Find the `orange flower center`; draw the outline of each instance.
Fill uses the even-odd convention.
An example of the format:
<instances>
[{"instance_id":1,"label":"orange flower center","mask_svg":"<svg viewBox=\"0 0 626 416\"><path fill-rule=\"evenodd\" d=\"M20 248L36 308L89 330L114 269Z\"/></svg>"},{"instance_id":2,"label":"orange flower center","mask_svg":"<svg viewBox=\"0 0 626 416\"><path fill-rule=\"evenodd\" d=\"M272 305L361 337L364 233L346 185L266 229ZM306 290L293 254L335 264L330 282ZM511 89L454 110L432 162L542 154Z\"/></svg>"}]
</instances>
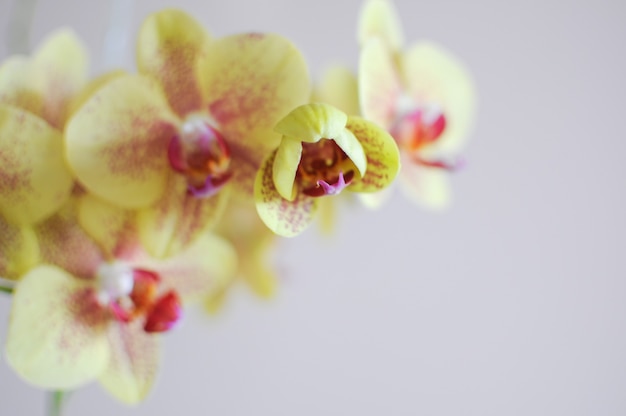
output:
<instances>
[{"instance_id":1,"label":"orange flower center","mask_svg":"<svg viewBox=\"0 0 626 416\"><path fill-rule=\"evenodd\" d=\"M231 174L229 170L230 160L230 151L223 136L216 128L212 127L205 118L198 116L191 116L184 122L179 130L179 134L171 139L168 150L170 165L175 171L186 176L188 184L188 192L197 197L201 198L213 195L230 179Z\"/></svg>"},{"instance_id":2,"label":"orange flower center","mask_svg":"<svg viewBox=\"0 0 626 416\"><path fill-rule=\"evenodd\" d=\"M133 268L121 262L101 265L97 273L99 284L99 290L97 294L98 303L109 311L112 317L119 322L127 323L139 318L144 318L144 330L149 333L167 331L180 319L182 312L182 305L177 293L172 289L160 295L159 290L160 278L158 274L148 270Z\"/></svg>"},{"instance_id":3,"label":"orange flower center","mask_svg":"<svg viewBox=\"0 0 626 416\"><path fill-rule=\"evenodd\" d=\"M301 158L296 175L296 180L300 187L301 191L307 195L314 197L335 194L339 193L344 188L352 181L356 168L352 161L339 147L332 139L322 139L314 143L302 143L302 153Z\"/></svg>"},{"instance_id":4,"label":"orange flower center","mask_svg":"<svg viewBox=\"0 0 626 416\"><path fill-rule=\"evenodd\" d=\"M436 142L442 135L446 128L447 121L445 116L441 111L437 110L419 108L408 113L399 119L391 129L391 133L401 150L408 153L414 162L420 165L435 168L445 169L450 171L458 169L461 165L460 161L453 162L449 162L442 160L435 160L425 159L420 153L424 148Z\"/></svg>"}]
</instances>

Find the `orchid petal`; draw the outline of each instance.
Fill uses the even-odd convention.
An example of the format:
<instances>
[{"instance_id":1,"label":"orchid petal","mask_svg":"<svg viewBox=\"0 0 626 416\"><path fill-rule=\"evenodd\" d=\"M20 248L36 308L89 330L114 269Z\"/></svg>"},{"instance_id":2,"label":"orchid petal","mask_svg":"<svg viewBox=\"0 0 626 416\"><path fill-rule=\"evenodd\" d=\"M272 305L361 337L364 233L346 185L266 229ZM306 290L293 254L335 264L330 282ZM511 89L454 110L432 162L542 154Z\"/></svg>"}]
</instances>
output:
<instances>
[{"instance_id":1,"label":"orchid petal","mask_svg":"<svg viewBox=\"0 0 626 416\"><path fill-rule=\"evenodd\" d=\"M31 59L20 57L10 58L0 69L0 102L16 106L32 113L44 119L51 125L57 128L62 128L68 115L68 104L73 97L82 87L86 81L87 71L87 64L86 51L81 42L70 29L60 29L48 35Z\"/></svg>"},{"instance_id":2,"label":"orchid petal","mask_svg":"<svg viewBox=\"0 0 626 416\"><path fill-rule=\"evenodd\" d=\"M78 277L92 277L96 274L97 266L103 261L100 249L96 243L92 240L79 224L78 219L78 201L73 197L54 215L45 221L37 225L35 229L40 242L42 259L47 263L53 264Z\"/></svg>"},{"instance_id":3,"label":"orchid petal","mask_svg":"<svg viewBox=\"0 0 626 416\"><path fill-rule=\"evenodd\" d=\"M461 63L452 54L440 47L430 42L419 42L409 48L403 58L402 66L408 89L412 97L419 102L439 106L446 119L446 127L434 145L443 152L455 152L463 145L472 126L475 114L476 100L475 88L468 72Z\"/></svg>"},{"instance_id":4,"label":"orchid petal","mask_svg":"<svg viewBox=\"0 0 626 416\"><path fill-rule=\"evenodd\" d=\"M373 37L381 37L390 48L394 51L399 51L402 47L404 42L403 35L403 29L396 10L390 0L368 0L361 11L358 24L358 41L362 47L367 41Z\"/></svg>"},{"instance_id":5,"label":"orchid petal","mask_svg":"<svg viewBox=\"0 0 626 416\"><path fill-rule=\"evenodd\" d=\"M255 197L257 212L264 223L276 234L286 237L292 237L297 235L304 231L314 219L314 214L317 207L316 198L310 197L300 191L292 202L283 198L276 189L274 184L272 172L276 153L272 153L267 159L261 167L257 175L255 183Z\"/></svg>"},{"instance_id":6,"label":"orchid petal","mask_svg":"<svg viewBox=\"0 0 626 416\"><path fill-rule=\"evenodd\" d=\"M400 167L400 156L398 148L394 140L390 134L374 123L358 117L350 117L348 121L347 127L356 137L361 144L367 158L367 171L360 179L356 178L350 185L349 190L357 192L374 192L382 189L391 184L398 174Z\"/></svg>"},{"instance_id":7,"label":"orchid petal","mask_svg":"<svg viewBox=\"0 0 626 416\"><path fill-rule=\"evenodd\" d=\"M359 200L362 204L371 209L378 209L386 203L388 202L391 197L393 192L394 184L379 191L370 193L358 193L357 195Z\"/></svg>"},{"instance_id":8,"label":"orchid petal","mask_svg":"<svg viewBox=\"0 0 626 416\"><path fill-rule=\"evenodd\" d=\"M359 98L363 117L376 123L387 129L391 127L397 116L397 107L402 88L400 79L391 52L380 38L372 38L362 47L359 64Z\"/></svg>"},{"instance_id":9,"label":"orchid petal","mask_svg":"<svg viewBox=\"0 0 626 416\"><path fill-rule=\"evenodd\" d=\"M137 404L145 398L151 389L157 374L160 361L160 350L158 336L144 332L141 319L127 324L117 324L111 325L108 334L108 340L111 346L111 358L105 371L100 375L99 380L103 387L118 400L128 404Z\"/></svg>"},{"instance_id":10,"label":"orchid petal","mask_svg":"<svg viewBox=\"0 0 626 416\"><path fill-rule=\"evenodd\" d=\"M0 105L0 210L9 222L26 225L35 223L49 216L62 206L69 196L73 183L73 179L63 157L63 142L61 134L40 118L15 107Z\"/></svg>"},{"instance_id":11,"label":"orchid petal","mask_svg":"<svg viewBox=\"0 0 626 416\"><path fill-rule=\"evenodd\" d=\"M360 114L358 94L358 85L356 77L349 69L339 66L334 66L326 70L322 77L321 81L315 90L312 101L315 102L324 102L336 107L348 115L356 115Z\"/></svg>"},{"instance_id":12,"label":"orchid petal","mask_svg":"<svg viewBox=\"0 0 626 416\"><path fill-rule=\"evenodd\" d=\"M88 65L87 52L82 43L71 29L64 28L50 34L40 46L32 59L33 69L40 72L44 81L42 94L44 98L44 105L42 117L55 127L62 128L67 118L69 104L72 98L79 92L86 82Z\"/></svg>"},{"instance_id":13,"label":"orchid petal","mask_svg":"<svg viewBox=\"0 0 626 416\"><path fill-rule=\"evenodd\" d=\"M95 378L103 371L109 361L109 348L106 336L107 319L103 309L97 304L96 298L89 284L83 280L77 279L60 269L52 266L41 266L32 270L20 280L14 291L7 338L6 353L7 362L22 377L29 382L46 389L74 389Z\"/></svg>"},{"instance_id":14,"label":"orchid petal","mask_svg":"<svg viewBox=\"0 0 626 416\"><path fill-rule=\"evenodd\" d=\"M118 207L89 194L80 197L78 204L78 221L87 234L96 242L107 257L126 257L121 253L126 253L130 247L137 244L138 236L138 232L135 227L135 213Z\"/></svg>"},{"instance_id":15,"label":"orchid petal","mask_svg":"<svg viewBox=\"0 0 626 416\"><path fill-rule=\"evenodd\" d=\"M307 67L302 55L292 43L279 35L269 34L246 34L226 37L211 43L206 59L201 60L199 68L209 112L230 146L234 167L243 164L251 164L255 172L268 154L279 145L280 135L273 130L276 123L294 108L308 101L311 87ZM248 191L252 196L252 187Z\"/></svg>"},{"instance_id":16,"label":"orchid petal","mask_svg":"<svg viewBox=\"0 0 626 416\"><path fill-rule=\"evenodd\" d=\"M137 65L140 73L154 77L162 86L173 110L181 116L191 112L200 110L203 104L200 83L196 70L196 66L200 57L204 55L209 40L209 36L201 25L194 19L183 11L172 9L168 9L154 13L146 18L142 25L138 36L137 51Z\"/></svg>"},{"instance_id":17,"label":"orchid petal","mask_svg":"<svg viewBox=\"0 0 626 416\"><path fill-rule=\"evenodd\" d=\"M138 212L138 224L142 243L150 254L155 257L161 258L174 255L192 243L203 233L217 222L222 213L229 196L228 186L224 187L214 195L206 198L197 198L188 192L186 179L180 175L171 174L167 189L163 197L152 206Z\"/></svg>"},{"instance_id":18,"label":"orchid petal","mask_svg":"<svg viewBox=\"0 0 626 416\"><path fill-rule=\"evenodd\" d=\"M313 103L300 106L292 111L275 125L275 131L293 140L297 140L301 142L314 143L324 138L328 139L332 139L343 132L348 118L346 114L331 105L320 103Z\"/></svg>"},{"instance_id":19,"label":"orchid petal","mask_svg":"<svg viewBox=\"0 0 626 416\"><path fill-rule=\"evenodd\" d=\"M170 169L167 157L167 148L169 141L176 133L176 120L157 86L144 77L136 76L122 76L114 79L93 95L75 114L68 123L66 135L68 161L81 183L92 193L107 201L124 208L140 208L150 206L162 196Z\"/></svg>"},{"instance_id":20,"label":"orchid petal","mask_svg":"<svg viewBox=\"0 0 626 416\"><path fill-rule=\"evenodd\" d=\"M109 71L90 80L71 101L68 112L70 118L92 95L111 81L122 76L127 75L126 71L119 69L115 70Z\"/></svg>"},{"instance_id":21,"label":"orchid petal","mask_svg":"<svg viewBox=\"0 0 626 416\"><path fill-rule=\"evenodd\" d=\"M302 145L300 141L294 138L284 136L282 141L276 152L272 170L272 175L275 187L279 194L285 199L292 201L296 198L297 189L294 182L295 182L296 175L301 158L302 149Z\"/></svg>"},{"instance_id":22,"label":"orchid petal","mask_svg":"<svg viewBox=\"0 0 626 416\"><path fill-rule=\"evenodd\" d=\"M399 183L401 188L408 197L417 204L429 209L437 211L448 207L451 202L451 196L449 182L449 173L444 170L420 166L419 164L413 163L409 160L403 160L403 165L399 177Z\"/></svg>"},{"instance_id":23,"label":"orchid petal","mask_svg":"<svg viewBox=\"0 0 626 416\"><path fill-rule=\"evenodd\" d=\"M175 290L183 299L185 303L198 301L227 285L236 275L238 261L235 249L228 241L216 235L205 232L202 236L184 250L175 255L163 260L148 260L136 263L135 266L153 270L158 273L161 278L163 286Z\"/></svg>"},{"instance_id":24,"label":"orchid petal","mask_svg":"<svg viewBox=\"0 0 626 416\"><path fill-rule=\"evenodd\" d=\"M358 170L361 176L365 175L368 168L368 163L365 151L360 141L353 132L346 128L338 134L332 138L340 149L347 155Z\"/></svg>"},{"instance_id":25,"label":"orchid petal","mask_svg":"<svg viewBox=\"0 0 626 416\"><path fill-rule=\"evenodd\" d=\"M9 279L18 279L40 261L40 256L38 240L34 230L30 227L18 227L6 222L1 216L0 218L0 276Z\"/></svg>"}]
</instances>

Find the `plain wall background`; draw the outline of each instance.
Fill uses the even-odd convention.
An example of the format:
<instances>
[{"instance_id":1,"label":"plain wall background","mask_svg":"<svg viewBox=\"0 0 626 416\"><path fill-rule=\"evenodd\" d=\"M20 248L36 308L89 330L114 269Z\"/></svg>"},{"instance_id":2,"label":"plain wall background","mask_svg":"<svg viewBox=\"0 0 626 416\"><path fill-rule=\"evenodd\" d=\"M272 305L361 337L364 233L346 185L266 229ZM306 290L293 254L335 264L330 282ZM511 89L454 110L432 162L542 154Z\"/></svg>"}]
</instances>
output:
<instances>
[{"instance_id":1,"label":"plain wall background","mask_svg":"<svg viewBox=\"0 0 626 416\"><path fill-rule=\"evenodd\" d=\"M263 304L241 289L217 319L193 312L179 329L166 338L161 376L149 399L138 408L128 408L111 400L95 383L75 393L67 407L67 416L180 414L234 416L400 415L457 416L587 415L622 416L626 413L626 256L625 183L626 3L617 0L435 1L396 0L408 41L426 38L440 42L462 59L475 75L480 101L477 125L465 153L470 165L453 179L455 203L445 214L432 214L414 207L398 193L387 207L375 213L363 209L345 210L333 239L323 238L314 230L284 244L278 263L286 278L275 301ZM174 4L194 15L216 36L251 30L278 32L290 38L302 49L316 78L333 61L356 66L358 51L354 34L360 0L267 0L193 1L137 0L133 11L131 40L120 62L131 63L136 30L147 13ZM108 3L77 0L40 0L32 33L34 43L59 25L71 25L86 41L97 64L109 12ZM0 415L44 415L44 393L24 384L1 362L0 367ZM10 8L14 0L0 1L0 39L4 39ZM0 317L8 316L10 299L0 293ZM6 318L0 319L0 340L4 340Z\"/></svg>"}]
</instances>

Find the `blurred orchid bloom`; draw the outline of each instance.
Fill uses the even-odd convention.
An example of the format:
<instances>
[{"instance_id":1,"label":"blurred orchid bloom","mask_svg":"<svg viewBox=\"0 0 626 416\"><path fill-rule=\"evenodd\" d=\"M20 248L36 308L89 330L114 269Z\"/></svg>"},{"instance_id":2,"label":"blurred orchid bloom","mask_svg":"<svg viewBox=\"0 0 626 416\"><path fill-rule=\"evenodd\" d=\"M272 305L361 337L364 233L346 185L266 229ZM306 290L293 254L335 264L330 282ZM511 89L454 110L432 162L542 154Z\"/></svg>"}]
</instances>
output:
<instances>
[{"instance_id":1,"label":"blurred orchid bloom","mask_svg":"<svg viewBox=\"0 0 626 416\"><path fill-rule=\"evenodd\" d=\"M137 64L140 74L118 76L94 93L69 121L66 136L68 161L82 185L90 192L108 202L124 208L138 210L142 241L151 254L161 257L172 254L188 245L215 222L223 210L226 198L225 185L232 183L234 191L252 198L254 176L262 160L279 143L279 135L272 130L275 123L293 108L306 101L310 93L308 70L300 53L289 41L277 35L243 34L212 40L199 23L182 11L169 9L148 16L140 29L137 46Z\"/></svg>"},{"instance_id":2,"label":"blurred orchid bloom","mask_svg":"<svg viewBox=\"0 0 626 416\"><path fill-rule=\"evenodd\" d=\"M64 160L63 149L63 129L69 112L71 101L86 82L87 62L83 45L69 29L61 29L49 35L30 58L19 56L9 57L0 68L0 212L7 222L19 226L27 226L43 220L51 215L62 206L70 195L73 184L73 177Z\"/></svg>"},{"instance_id":3,"label":"blurred orchid bloom","mask_svg":"<svg viewBox=\"0 0 626 416\"><path fill-rule=\"evenodd\" d=\"M221 220L215 229L215 233L223 237L232 244L237 253L238 265L237 278L229 280L222 290L212 292L205 302L206 309L213 314L217 313L221 309L232 286L239 282L243 282L256 295L267 300L274 296L278 282L277 273L272 263L272 255L279 239L260 219L254 207L244 201L233 198L229 203Z\"/></svg>"},{"instance_id":4,"label":"blurred orchid bloom","mask_svg":"<svg viewBox=\"0 0 626 416\"><path fill-rule=\"evenodd\" d=\"M427 41L417 42L404 51L401 25L391 0L367 0L360 16L358 37L362 48L360 58L358 80L362 116L379 124L392 133L399 147L403 166L399 178L400 184L410 198L419 204L432 209L444 208L450 203L450 195L447 174L462 165L457 155L466 140L474 119L475 105L475 92L473 82L464 67L456 58L439 46ZM377 207L385 198L384 193L363 198L366 203Z\"/></svg>"},{"instance_id":5,"label":"blurred orchid bloom","mask_svg":"<svg viewBox=\"0 0 626 416\"><path fill-rule=\"evenodd\" d=\"M159 366L159 333L169 331L182 317L182 301L201 300L233 276L236 265L236 255L232 247L220 238L206 234L176 256L161 260L151 258L140 246L124 212L113 206L103 211L100 205L92 205L92 197L87 195L79 199L74 198L55 215L36 227L45 263L33 268L15 285L6 344L7 361L19 375L29 382L43 388L60 390L73 389L96 379L116 398L126 403L136 403L142 400L150 390ZM89 210L98 206L102 241L91 240L79 226L77 217L84 209ZM91 212L89 218L95 220L96 213Z\"/></svg>"},{"instance_id":6,"label":"blurred orchid bloom","mask_svg":"<svg viewBox=\"0 0 626 416\"><path fill-rule=\"evenodd\" d=\"M327 104L313 103L300 106L277 123L275 130L282 135L281 143L275 151L266 159L257 175L255 185L255 198L258 213L265 224L277 234L288 237L300 234L312 221L318 205L319 197L337 195L345 189L354 192L373 192L383 189L393 181L399 169L399 158L397 146L389 134L373 123L357 117L351 117Z\"/></svg>"}]
</instances>

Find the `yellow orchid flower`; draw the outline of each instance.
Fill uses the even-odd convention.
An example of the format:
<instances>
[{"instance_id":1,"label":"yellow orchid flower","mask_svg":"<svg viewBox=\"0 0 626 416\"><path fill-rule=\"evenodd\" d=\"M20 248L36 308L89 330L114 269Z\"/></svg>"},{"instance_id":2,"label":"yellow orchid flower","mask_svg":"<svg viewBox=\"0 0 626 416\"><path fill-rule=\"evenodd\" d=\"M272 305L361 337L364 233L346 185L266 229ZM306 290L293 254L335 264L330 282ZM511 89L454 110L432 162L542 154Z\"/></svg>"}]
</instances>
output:
<instances>
[{"instance_id":1,"label":"yellow orchid flower","mask_svg":"<svg viewBox=\"0 0 626 416\"><path fill-rule=\"evenodd\" d=\"M466 140L474 118L475 104L475 93L472 80L463 66L456 58L440 46L428 41L416 42L405 50L401 26L395 8L390 0L367 0L360 16L358 36L362 47L359 65L359 97L363 116L377 123L392 133L400 149L403 167L398 181L409 197L419 204L429 208L438 209L447 206L450 201L448 173L459 167L460 161L455 158ZM370 205L378 205L384 198L384 193L364 198Z\"/></svg>"},{"instance_id":2,"label":"yellow orchid flower","mask_svg":"<svg viewBox=\"0 0 626 416\"><path fill-rule=\"evenodd\" d=\"M270 298L275 294L277 283L277 275L271 263L271 256L277 242L277 237L260 219L254 207L244 200L233 198L229 203L221 220L216 226L215 233L227 239L235 248L239 262L237 275L238 279L233 279L219 291L213 292L210 297L206 299L205 306L209 312L215 314L221 309L228 293L233 285L240 281L244 282L253 293L262 298Z\"/></svg>"},{"instance_id":3,"label":"yellow orchid flower","mask_svg":"<svg viewBox=\"0 0 626 416\"><path fill-rule=\"evenodd\" d=\"M301 233L311 222L317 209L319 197L337 195L345 189L355 192L373 192L383 189L393 181L399 169L398 149L390 135L373 123L357 117L350 117L329 104L313 103L300 106L276 124L275 130L283 135L280 145L265 161L257 174L255 182L255 197L257 210L261 218L269 228L277 234L288 237Z\"/></svg>"},{"instance_id":4,"label":"yellow orchid flower","mask_svg":"<svg viewBox=\"0 0 626 416\"><path fill-rule=\"evenodd\" d=\"M213 40L193 18L181 11L168 9L149 16L141 26L137 46L137 64L139 75L118 76L94 93L69 121L66 134L67 158L80 183L90 192L108 202L124 208L139 210L143 242L152 254L160 257L172 254L191 242L213 224L223 209L227 194L222 190L227 183L233 183L240 192L252 196L254 176L263 158L279 143L279 135L272 130L274 124L295 106L305 102L310 93L308 70L300 53L288 40L274 34L242 34Z\"/></svg>"},{"instance_id":5,"label":"yellow orchid flower","mask_svg":"<svg viewBox=\"0 0 626 416\"><path fill-rule=\"evenodd\" d=\"M114 239L99 241L90 239L78 225L77 216L84 201L73 198L59 213L38 225L36 231L40 241L42 257L46 262L30 270L15 286L6 343L6 361L25 380L41 388L61 390L73 389L96 379L116 398L127 403L136 403L142 400L150 390L159 367L159 334L170 330L181 318L183 301L200 300L234 275L237 254L223 239L206 234L174 257L160 260L149 257L138 243L138 237L119 210L101 210L100 224L114 224L109 231L100 236Z\"/></svg>"},{"instance_id":6,"label":"yellow orchid flower","mask_svg":"<svg viewBox=\"0 0 626 416\"><path fill-rule=\"evenodd\" d=\"M50 216L62 206L69 196L73 185L73 177L64 160L63 147L63 130L70 108L71 101L86 82L87 62L83 45L69 29L61 29L49 35L30 58L21 56L10 56L0 67L0 214L8 223L21 227L32 225Z\"/></svg>"}]
</instances>

